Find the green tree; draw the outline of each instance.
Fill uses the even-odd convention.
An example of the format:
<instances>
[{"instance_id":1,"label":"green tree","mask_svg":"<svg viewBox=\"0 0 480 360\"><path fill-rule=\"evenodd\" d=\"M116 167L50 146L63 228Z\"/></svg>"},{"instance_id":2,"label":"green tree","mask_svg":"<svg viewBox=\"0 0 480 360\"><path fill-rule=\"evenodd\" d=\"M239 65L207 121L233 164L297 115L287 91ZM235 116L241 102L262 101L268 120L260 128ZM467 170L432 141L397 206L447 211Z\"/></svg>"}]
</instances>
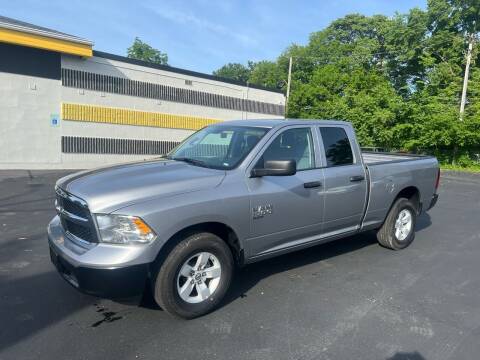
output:
<instances>
[{"instance_id":1,"label":"green tree","mask_svg":"<svg viewBox=\"0 0 480 360\"><path fill-rule=\"evenodd\" d=\"M472 153L480 153L480 53L480 0L428 0L426 10L415 8L404 14L397 14L390 18L380 15L368 16L352 14L336 20L324 29L313 33L305 46L292 44L280 54L275 62L265 61L242 66L244 78L253 83L270 86L285 82L290 56L293 60L291 91L287 117L338 119L351 121L355 126L361 145L430 152L437 155L441 161L467 165L472 162ZM459 122L459 107L465 68L465 53L472 35L475 40L464 120Z\"/></svg>"},{"instance_id":2,"label":"green tree","mask_svg":"<svg viewBox=\"0 0 480 360\"><path fill-rule=\"evenodd\" d=\"M385 48L386 68L389 79L399 94L407 98L423 87L426 74L425 54L425 44L428 34L427 21L428 21L426 12L417 8L413 8L408 14L396 14L388 27L385 37Z\"/></svg>"},{"instance_id":3,"label":"green tree","mask_svg":"<svg viewBox=\"0 0 480 360\"><path fill-rule=\"evenodd\" d=\"M276 62L268 61L261 61L254 64L250 73L249 78L249 83L259 85L266 87L275 89L276 88L283 88L286 83L287 74L280 68Z\"/></svg>"},{"instance_id":4,"label":"green tree","mask_svg":"<svg viewBox=\"0 0 480 360\"><path fill-rule=\"evenodd\" d=\"M229 63L214 71L213 70L213 75L225 78L236 80L242 82L248 82L252 69L253 63L249 62L248 66L238 63Z\"/></svg>"},{"instance_id":5,"label":"green tree","mask_svg":"<svg viewBox=\"0 0 480 360\"><path fill-rule=\"evenodd\" d=\"M359 68L349 73L344 72L342 68L333 64L318 67L312 77L312 81L306 84L295 83L296 90L292 93L289 109L291 117L330 119L347 120L352 122L357 131L357 135L362 146L393 146L392 130L398 122L399 117L403 110L402 98L396 94L395 90L386 78L380 73Z\"/></svg>"},{"instance_id":6,"label":"green tree","mask_svg":"<svg viewBox=\"0 0 480 360\"><path fill-rule=\"evenodd\" d=\"M428 0L428 12L430 19L431 31L443 31L458 32L468 34L478 33L480 30L480 2L477 0Z\"/></svg>"},{"instance_id":7,"label":"green tree","mask_svg":"<svg viewBox=\"0 0 480 360\"><path fill-rule=\"evenodd\" d=\"M136 37L133 43L127 50L127 57L136 59L148 62L153 63L164 65L168 65L168 55L152 47L148 44L142 41L137 37Z\"/></svg>"},{"instance_id":8,"label":"green tree","mask_svg":"<svg viewBox=\"0 0 480 360\"><path fill-rule=\"evenodd\" d=\"M352 14L340 19L336 20L324 30L319 32L313 33L307 46L309 56L313 57L316 65L330 63L334 62L347 68L345 69L362 67L366 69L384 69L386 64L386 35L391 24L391 22L387 17L380 15L369 17L357 14Z\"/></svg>"}]
</instances>

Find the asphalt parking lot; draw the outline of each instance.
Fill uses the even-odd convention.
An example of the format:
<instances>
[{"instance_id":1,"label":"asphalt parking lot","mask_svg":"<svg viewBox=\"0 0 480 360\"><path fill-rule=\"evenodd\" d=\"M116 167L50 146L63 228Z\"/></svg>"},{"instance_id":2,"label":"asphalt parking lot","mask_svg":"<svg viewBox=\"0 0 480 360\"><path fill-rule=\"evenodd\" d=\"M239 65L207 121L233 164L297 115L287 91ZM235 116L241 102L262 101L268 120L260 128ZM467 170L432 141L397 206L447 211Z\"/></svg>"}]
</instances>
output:
<instances>
[{"instance_id":1,"label":"asphalt parking lot","mask_svg":"<svg viewBox=\"0 0 480 360\"><path fill-rule=\"evenodd\" d=\"M480 351L480 175L447 174L443 176L439 201L436 207L418 220L416 241L401 253L379 247L372 232L251 265L238 272L232 290L219 310L204 317L189 321L171 318L146 298L140 306L117 303L80 294L61 279L50 263L45 228L54 213L53 183L63 172L0 171L0 359L310 359L478 359Z\"/></svg>"}]
</instances>

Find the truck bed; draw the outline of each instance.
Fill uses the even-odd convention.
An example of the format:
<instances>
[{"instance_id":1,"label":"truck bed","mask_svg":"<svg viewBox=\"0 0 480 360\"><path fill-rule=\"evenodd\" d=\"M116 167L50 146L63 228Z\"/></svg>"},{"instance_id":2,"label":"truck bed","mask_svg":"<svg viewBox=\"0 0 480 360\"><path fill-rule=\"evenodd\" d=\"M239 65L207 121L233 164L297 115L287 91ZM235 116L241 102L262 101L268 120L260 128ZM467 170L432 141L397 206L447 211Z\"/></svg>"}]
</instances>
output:
<instances>
[{"instance_id":1,"label":"truck bed","mask_svg":"<svg viewBox=\"0 0 480 360\"><path fill-rule=\"evenodd\" d=\"M369 166L374 165L389 163L394 163L408 161L424 159L429 158L429 156L425 155L408 154L400 153L372 152L366 151L362 151L362 156L365 164Z\"/></svg>"},{"instance_id":2,"label":"truck bed","mask_svg":"<svg viewBox=\"0 0 480 360\"><path fill-rule=\"evenodd\" d=\"M389 210L390 205L394 202L395 198L400 190L408 188L415 188L419 194L419 203L426 208L430 206L435 190L435 180L438 175L438 162L433 156L399 153L371 152L364 151L361 153L363 158L370 184L368 205L363 224L363 228L367 228L374 227L383 222Z\"/></svg>"}]
</instances>

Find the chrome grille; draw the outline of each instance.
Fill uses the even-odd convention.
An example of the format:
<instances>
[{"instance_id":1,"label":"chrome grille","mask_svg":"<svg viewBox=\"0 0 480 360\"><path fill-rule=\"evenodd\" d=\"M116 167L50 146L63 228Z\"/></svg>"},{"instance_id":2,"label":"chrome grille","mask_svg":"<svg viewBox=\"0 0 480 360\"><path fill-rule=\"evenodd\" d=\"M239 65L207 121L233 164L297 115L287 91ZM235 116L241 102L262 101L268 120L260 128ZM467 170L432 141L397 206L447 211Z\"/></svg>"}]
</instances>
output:
<instances>
[{"instance_id":1,"label":"chrome grille","mask_svg":"<svg viewBox=\"0 0 480 360\"><path fill-rule=\"evenodd\" d=\"M64 210L71 214L85 219L88 220L88 211L85 207L66 198L64 198L62 203L63 205Z\"/></svg>"},{"instance_id":2,"label":"chrome grille","mask_svg":"<svg viewBox=\"0 0 480 360\"><path fill-rule=\"evenodd\" d=\"M68 232L73 235L80 239L90 242L92 242L93 237L92 234L91 230L89 227L78 224L67 219L64 219L63 222L65 225Z\"/></svg>"},{"instance_id":3,"label":"chrome grille","mask_svg":"<svg viewBox=\"0 0 480 360\"><path fill-rule=\"evenodd\" d=\"M57 187L56 190L56 209L61 221L62 226L68 236L74 240L78 240L91 243L98 242L94 225L90 212L86 203L81 199L72 195Z\"/></svg>"}]
</instances>

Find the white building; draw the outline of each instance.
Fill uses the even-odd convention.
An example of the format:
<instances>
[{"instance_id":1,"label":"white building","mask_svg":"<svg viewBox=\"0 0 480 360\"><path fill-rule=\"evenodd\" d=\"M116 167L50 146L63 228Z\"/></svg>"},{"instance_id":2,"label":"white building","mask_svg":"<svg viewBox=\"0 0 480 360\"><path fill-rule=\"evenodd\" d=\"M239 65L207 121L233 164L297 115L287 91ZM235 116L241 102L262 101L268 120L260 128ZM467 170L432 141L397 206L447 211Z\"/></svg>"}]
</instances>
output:
<instances>
[{"instance_id":1,"label":"white building","mask_svg":"<svg viewBox=\"0 0 480 360\"><path fill-rule=\"evenodd\" d=\"M93 42L73 36L0 16L0 169L15 169L86 168L104 164L143 159L165 153L194 131L214 122L235 119L268 118L284 118L285 96L280 92L192 71L154 64L92 50Z\"/></svg>"}]
</instances>

